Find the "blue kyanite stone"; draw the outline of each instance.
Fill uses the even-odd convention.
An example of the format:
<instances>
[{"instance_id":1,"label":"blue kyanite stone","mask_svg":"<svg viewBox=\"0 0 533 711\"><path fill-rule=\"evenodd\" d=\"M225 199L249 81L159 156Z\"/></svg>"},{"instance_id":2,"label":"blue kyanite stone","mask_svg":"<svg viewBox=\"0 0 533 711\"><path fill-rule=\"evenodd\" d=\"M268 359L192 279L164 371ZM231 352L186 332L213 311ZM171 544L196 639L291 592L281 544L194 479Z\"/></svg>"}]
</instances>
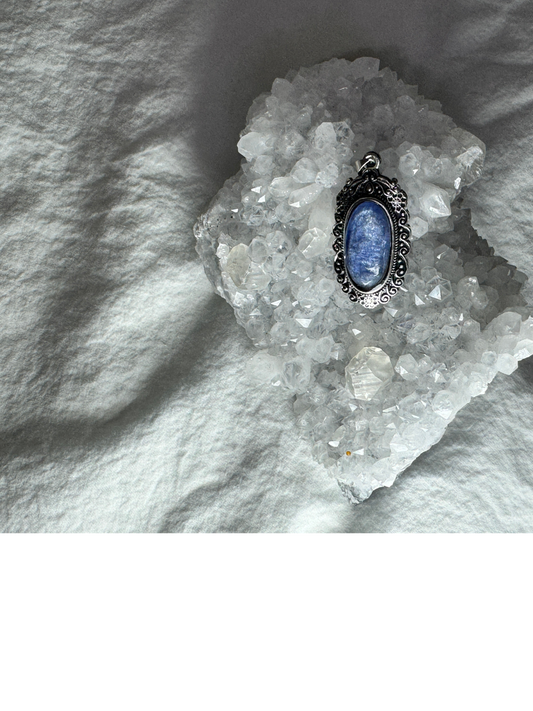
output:
<instances>
[{"instance_id":1,"label":"blue kyanite stone","mask_svg":"<svg viewBox=\"0 0 533 711\"><path fill-rule=\"evenodd\" d=\"M357 287L364 291L370 290L383 281L387 274L390 260L392 245L392 232L390 220L384 208L374 201L364 200L352 212L348 221L345 234L345 264L350 277Z\"/></svg>"}]
</instances>

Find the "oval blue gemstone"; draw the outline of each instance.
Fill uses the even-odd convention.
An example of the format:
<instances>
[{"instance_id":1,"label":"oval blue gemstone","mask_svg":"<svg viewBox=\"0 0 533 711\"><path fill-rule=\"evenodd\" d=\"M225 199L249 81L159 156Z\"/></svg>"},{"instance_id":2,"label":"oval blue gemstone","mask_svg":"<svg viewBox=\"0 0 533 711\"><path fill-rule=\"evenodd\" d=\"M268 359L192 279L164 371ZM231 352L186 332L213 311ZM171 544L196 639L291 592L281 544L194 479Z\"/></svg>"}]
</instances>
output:
<instances>
[{"instance_id":1,"label":"oval blue gemstone","mask_svg":"<svg viewBox=\"0 0 533 711\"><path fill-rule=\"evenodd\" d=\"M364 200L351 213L345 231L345 262L348 273L352 280L359 289L367 291L373 288L385 279L388 271L392 247L392 230L389 218L384 208L376 202L369 200Z\"/></svg>"}]
</instances>

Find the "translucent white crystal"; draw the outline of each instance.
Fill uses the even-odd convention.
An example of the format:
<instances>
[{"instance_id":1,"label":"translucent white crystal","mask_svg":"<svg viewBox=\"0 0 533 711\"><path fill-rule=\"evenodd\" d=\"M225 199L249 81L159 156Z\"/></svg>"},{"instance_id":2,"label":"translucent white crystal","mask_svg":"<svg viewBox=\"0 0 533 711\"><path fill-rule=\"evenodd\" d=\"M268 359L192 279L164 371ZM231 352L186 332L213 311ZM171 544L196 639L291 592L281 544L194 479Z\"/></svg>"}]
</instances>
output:
<instances>
[{"instance_id":1,"label":"translucent white crystal","mask_svg":"<svg viewBox=\"0 0 533 711\"><path fill-rule=\"evenodd\" d=\"M382 349L375 347L364 347L352 358L346 367L346 386L351 394L358 400L368 401L372 399L381 388L391 382L394 372L389 356Z\"/></svg>"},{"instance_id":2,"label":"translucent white crystal","mask_svg":"<svg viewBox=\"0 0 533 711\"><path fill-rule=\"evenodd\" d=\"M297 252L294 252L287 257L284 266L293 274L295 274L305 280L311 273L313 269L312 263L302 255Z\"/></svg>"},{"instance_id":3,"label":"translucent white crystal","mask_svg":"<svg viewBox=\"0 0 533 711\"><path fill-rule=\"evenodd\" d=\"M271 279L269 275L259 266L252 264L246 275L242 284L246 289L254 291L262 291L267 287Z\"/></svg>"},{"instance_id":4,"label":"translucent white crystal","mask_svg":"<svg viewBox=\"0 0 533 711\"><path fill-rule=\"evenodd\" d=\"M451 417L458 405L456 396L448 390L440 390L432 401L432 410L445 420Z\"/></svg>"},{"instance_id":5,"label":"translucent white crystal","mask_svg":"<svg viewBox=\"0 0 533 711\"><path fill-rule=\"evenodd\" d=\"M533 340L529 339L522 339L517 342L516 346L513 351L513 355L518 361L533 355Z\"/></svg>"},{"instance_id":6,"label":"translucent white crystal","mask_svg":"<svg viewBox=\"0 0 533 711\"><path fill-rule=\"evenodd\" d=\"M294 247L294 241L288 236L286 232L282 230L274 230L276 231L266 233L265 239L271 254L277 254L285 256L291 253Z\"/></svg>"},{"instance_id":7,"label":"translucent white crystal","mask_svg":"<svg viewBox=\"0 0 533 711\"><path fill-rule=\"evenodd\" d=\"M334 344L334 340L330 335L317 340L308 338L304 336L297 342L296 349L299 354L320 363L325 363L329 361L332 348Z\"/></svg>"},{"instance_id":8,"label":"translucent white crystal","mask_svg":"<svg viewBox=\"0 0 533 711\"><path fill-rule=\"evenodd\" d=\"M314 161L306 157L304 157L297 162L291 172L291 177L296 181L300 183L312 183L314 182L318 172L318 167Z\"/></svg>"},{"instance_id":9,"label":"translucent white crystal","mask_svg":"<svg viewBox=\"0 0 533 711\"><path fill-rule=\"evenodd\" d=\"M484 156L484 151L481 145L475 145L470 147L463 153L457 157L457 160L465 170L470 180L475 180L480 176L483 164Z\"/></svg>"},{"instance_id":10,"label":"translucent white crystal","mask_svg":"<svg viewBox=\"0 0 533 711\"><path fill-rule=\"evenodd\" d=\"M404 354L398 359L394 369L404 380L415 381L419 375L419 370L417 360L410 354Z\"/></svg>"},{"instance_id":11,"label":"translucent white crystal","mask_svg":"<svg viewBox=\"0 0 533 711\"><path fill-rule=\"evenodd\" d=\"M329 188L336 184L339 176L339 169L337 165L333 162L328 164L325 168L318 173L316 177L316 183L324 187Z\"/></svg>"},{"instance_id":12,"label":"translucent white crystal","mask_svg":"<svg viewBox=\"0 0 533 711\"><path fill-rule=\"evenodd\" d=\"M318 228L313 228L306 231L302 236L298 244L298 248L308 260L315 258L323 254L328 246L329 240L329 235Z\"/></svg>"},{"instance_id":13,"label":"translucent white crystal","mask_svg":"<svg viewBox=\"0 0 533 711\"><path fill-rule=\"evenodd\" d=\"M508 375L515 371L518 364L516 358L512 355L508 353L503 353L498 356L496 364L498 371Z\"/></svg>"},{"instance_id":14,"label":"translucent white crystal","mask_svg":"<svg viewBox=\"0 0 533 711\"><path fill-rule=\"evenodd\" d=\"M428 222L420 217L416 216L412 218L410 223L412 236L417 239L425 235L428 231Z\"/></svg>"},{"instance_id":15,"label":"translucent white crystal","mask_svg":"<svg viewBox=\"0 0 533 711\"><path fill-rule=\"evenodd\" d=\"M334 224L334 216L333 197L324 191L313 204L308 219L308 225L309 229L318 229L329 235L331 234Z\"/></svg>"},{"instance_id":16,"label":"translucent white crystal","mask_svg":"<svg viewBox=\"0 0 533 711\"><path fill-rule=\"evenodd\" d=\"M295 357L283 363L282 370L282 381L285 386L292 391L300 393L305 392L309 384L310 378L310 369L311 365L308 359L300 357Z\"/></svg>"},{"instance_id":17,"label":"translucent white crystal","mask_svg":"<svg viewBox=\"0 0 533 711\"><path fill-rule=\"evenodd\" d=\"M312 184L295 190L291 193L288 201L290 206L296 208L301 208L315 201L323 190L322 186L316 184Z\"/></svg>"},{"instance_id":18,"label":"translucent white crystal","mask_svg":"<svg viewBox=\"0 0 533 711\"><path fill-rule=\"evenodd\" d=\"M238 151L248 160L268 152L272 149L274 142L274 138L272 134L255 132L249 132L240 139L237 145Z\"/></svg>"},{"instance_id":19,"label":"translucent white crystal","mask_svg":"<svg viewBox=\"0 0 533 711\"><path fill-rule=\"evenodd\" d=\"M466 306L470 306L476 309L484 309L488 304L488 299L486 294L483 289L479 286L478 278L474 276L469 276L462 279L458 282L458 293L459 301Z\"/></svg>"},{"instance_id":20,"label":"translucent white crystal","mask_svg":"<svg viewBox=\"0 0 533 711\"><path fill-rule=\"evenodd\" d=\"M246 369L250 378L259 382L270 382L275 385L280 385L281 365L281 361L277 358L268 354L264 350L257 353L248 361Z\"/></svg>"},{"instance_id":21,"label":"translucent white crystal","mask_svg":"<svg viewBox=\"0 0 533 711\"><path fill-rule=\"evenodd\" d=\"M452 296L452 289L450 281L439 276L440 275L436 275L428 280L426 289L428 297L437 301L442 302Z\"/></svg>"},{"instance_id":22,"label":"translucent white crystal","mask_svg":"<svg viewBox=\"0 0 533 711\"><path fill-rule=\"evenodd\" d=\"M271 182L268 189L270 194L275 198L282 199L288 196L294 191L298 184L292 177L276 177Z\"/></svg>"},{"instance_id":23,"label":"translucent white crystal","mask_svg":"<svg viewBox=\"0 0 533 711\"><path fill-rule=\"evenodd\" d=\"M248 255L248 249L246 245L242 244L237 244L229 253L226 263L226 272L232 279L236 286L241 286L249 269L251 261Z\"/></svg>"},{"instance_id":24,"label":"translucent white crystal","mask_svg":"<svg viewBox=\"0 0 533 711\"><path fill-rule=\"evenodd\" d=\"M450 201L449 197L446 191L434 185L428 187L420 198L420 205L423 212L429 219L448 216L451 214Z\"/></svg>"},{"instance_id":25,"label":"translucent white crystal","mask_svg":"<svg viewBox=\"0 0 533 711\"><path fill-rule=\"evenodd\" d=\"M314 456L336 477L345 496L357 503L379 486L388 486L418 455L441 439L447 425L471 397L481 395L498 372L512 373L520 359L533 354L533 319L520 292L528 278L499 256L472 229L469 213L453 202L460 191L480 175L485 148L479 139L454 125L435 102L427 101L388 69L380 69L377 59L361 58L353 62L333 60L274 81L271 94L262 95L253 103L238 147L244 158L239 173L227 181L195 228L197 247L214 287L233 306L238 320L258 349L247 368L250 378L284 387L292 398L296 421L303 435L312 439ZM355 175L354 162L370 149L380 152L383 174L397 178L408 194L412 242L408 272L403 286L390 302L369 312L352 303L339 286L333 266L332 236L336 195L348 178Z\"/></svg>"},{"instance_id":26,"label":"translucent white crystal","mask_svg":"<svg viewBox=\"0 0 533 711\"><path fill-rule=\"evenodd\" d=\"M332 123L328 121L329 122L323 122L315 129L313 140L313 147L327 155L328 154L328 149L336 149L337 138L335 128Z\"/></svg>"},{"instance_id":27,"label":"translucent white crystal","mask_svg":"<svg viewBox=\"0 0 533 711\"><path fill-rule=\"evenodd\" d=\"M423 157L421 148L418 146L413 146L413 150L409 150L400 157L399 162L399 170L402 175L406 177L413 177L420 171L421 163Z\"/></svg>"},{"instance_id":28,"label":"translucent white crystal","mask_svg":"<svg viewBox=\"0 0 533 711\"><path fill-rule=\"evenodd\" d=\"M351 73L353 77L363 77L366 81L374 77L378 74L379 66L379 59L367 57L362 57L355 60L351 65Z\"/></svg>"},{"instance_id":29,"label":"translucent white crystal","mask_svg":"<svg viewBox=\"0 0 533 711\"><path fill-rule=\"evenodd\" d=\"M265 240L260 238L254 238L249 247L248 253L252 261L258 264L263 264L266 260L269 254L267 245Z\"/></svg>"},{"instance_id":30,"label":"translucent white crystal","mask_svg":"<svg viewBox=\"0 0 533 711\"><path fill-rule=\"evenodd\" d=\"M289 129L284 131L278 139L276 145L277 152L282 158L289 159L294 159L301 155L303 150L305 141L297 129Z\"/></svg>"}]
</instances>

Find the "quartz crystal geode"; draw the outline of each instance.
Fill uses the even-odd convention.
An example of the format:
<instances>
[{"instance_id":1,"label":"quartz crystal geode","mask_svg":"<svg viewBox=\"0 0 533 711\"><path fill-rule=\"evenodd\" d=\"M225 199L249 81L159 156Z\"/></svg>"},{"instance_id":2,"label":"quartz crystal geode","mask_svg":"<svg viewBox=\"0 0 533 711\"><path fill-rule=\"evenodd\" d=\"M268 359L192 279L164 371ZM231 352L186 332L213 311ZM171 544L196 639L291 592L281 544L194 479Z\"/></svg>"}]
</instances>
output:
<instances>
[{"instance_id":1,"label":"quartz crystal geode","mask_svg":"<svg viewBox=\"0 0 533 711\"><path fill-rule=\"evenodd\" d=\"M388 68L380 71L378 59L360 58L353 62L335 59L275 80L270 93L259 96L252 105L237 148L244 158L240 171L225 184L195 227L197 246L207 274L219 294L233 306L237 319L258 349L247 367L251 377L287 389L301 433L312 441L316 458L336 477L344 494L353 502L364 501L377 487L388 486L417 456L437 442L458 411L474 396L481 395L498 372L512 373L519 360L533 354L533 320L521 292L527 277L499 255L471 228L469 211L461 207L460 192L480 176L485 150L483 143L442 114L439 102L426 100ZM382 156L381 173L396 178L407 193L413 244L404 288L387 304L370 311L350 301L340 289L333 267L332 233L336 194L355 173L354 161L373 149Z\"/></svg>"}]
</instances>

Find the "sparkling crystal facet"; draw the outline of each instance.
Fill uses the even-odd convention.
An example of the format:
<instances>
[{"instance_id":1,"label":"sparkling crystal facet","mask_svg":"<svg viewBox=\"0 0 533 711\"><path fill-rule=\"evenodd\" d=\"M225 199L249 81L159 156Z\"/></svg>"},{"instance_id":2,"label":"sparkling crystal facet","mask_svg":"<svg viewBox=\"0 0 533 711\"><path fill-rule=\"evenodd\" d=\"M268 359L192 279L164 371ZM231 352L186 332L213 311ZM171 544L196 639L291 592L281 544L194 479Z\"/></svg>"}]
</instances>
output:
<instances>
[{"instance_id":1,"label":"sparkling crystal facet","mask_svg":"<svg viewBox=\"0 0 533 711\"><path fill-rule=\"evenodd\" d=\"M382 387L391 382L394 372L389 356L381 349L377 347L363 347L350 361L346 367L346 385L348 389L357 400L367 401L371 400Z\"/></svg>"}]
</instances>

